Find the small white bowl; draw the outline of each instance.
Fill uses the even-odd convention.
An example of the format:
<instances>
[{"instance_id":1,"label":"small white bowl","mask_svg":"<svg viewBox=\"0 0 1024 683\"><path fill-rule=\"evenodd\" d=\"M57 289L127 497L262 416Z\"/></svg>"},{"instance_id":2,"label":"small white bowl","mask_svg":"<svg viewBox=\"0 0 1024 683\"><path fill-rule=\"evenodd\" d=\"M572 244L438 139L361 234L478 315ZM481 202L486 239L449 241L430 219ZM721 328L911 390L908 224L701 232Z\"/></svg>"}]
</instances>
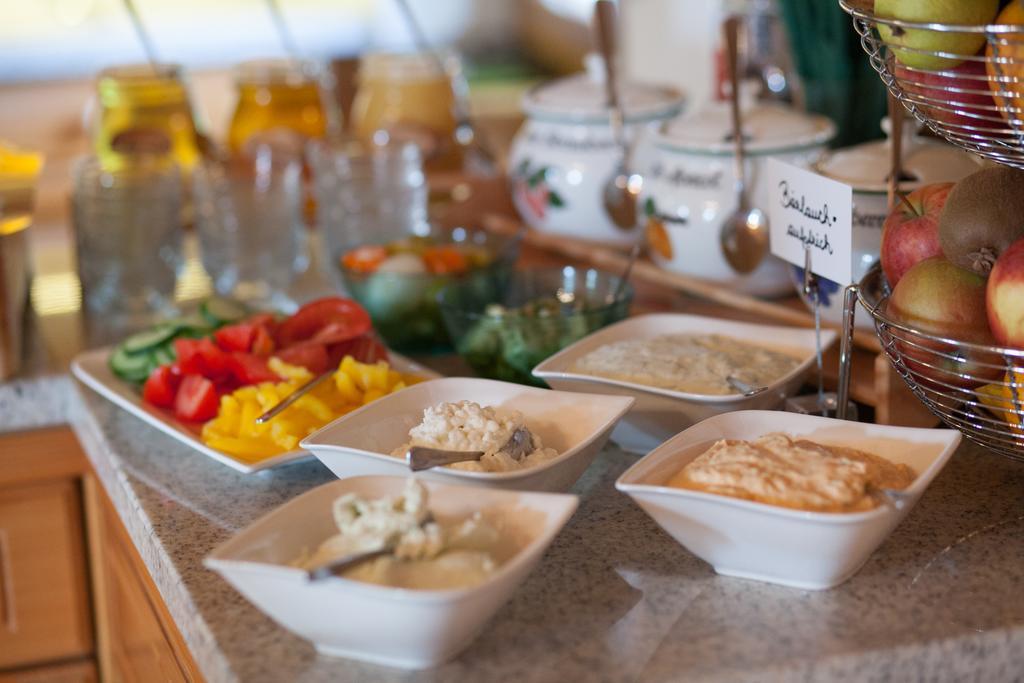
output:
<instances>
[{"instance_id":1,"label":"small white bowl","mask_svg":"<svg viewBox=\"0 0 1024 683\"><path fill-rule=\"evenodd\" d=\"M518 549L485 582L469 588L446 590L418 590L393 588L337 577L311 582L304 571L288 564L337 532L332 515L332 502L349 491L370 497L399 495L404 488L406 477L355 477L322 485L292 500L264 516L213 551L203 561L278 624L312 643L322 653L404 668L420 669L438 665L468 646L539 561L543 553L576 509L579 500L574 495L480 490L427 482L430 509L438 519L461 519L479 510L494 516Z\"/></svg>"},{"instance_id":2,"label":"small white bowl","mask_svg":"<svg viewBox=\"0 0 1024 683\"><path fill-rule=\"evenodd\" d=\"M958 431L906 428L850 422L821 417L772 411L741 411L711 417L676 436L634 464L616 481L616 488L628 495L668 533L691 552L710 563L719 574L814 590L834 587L852 576L907 514L956 449L962 437ZM806 512L725 496L664 486L666 481L720 438L752 440L770 432L783 432L827 444L844 445L876 454L893 462L908 464L919 475L906 491L907 503L899 510L888 504L863 512L847 513Z\"/></svg>"},{"instance_id":3,"label":"small white bowl","mask_svg":"<svg viewBox=\"0 0 1024 683\"><path fill-rule=\"evenodd\" d=\"M557 390L631 396L637 401L611 436L620 447L633 452L646 453L683 429L710 416L730 411L777 408L800 387L815 361L816 349L815 331L811 329L753 324L685 314L651 314L631 318L597 331L542 362L532 372ZM767 390L754 396L693 394L574 372L570 370L575 362L597 348L620 341L652 338L667 334L720 334L770 349L798 354L803 360L795 369L768 386ZM827 349L837 338L834 330L821 330L822 348Z\"/></svg>"},{"instance_id":4,"label":"small white bowl","mask_svg":"<svg viewBox=\"0 0 1024 683\"><path fill-rule=\"evenodd\" d=\"M539 436L544 446L556 449L560 453L556 458L532 468L511 472L494 473L465 471L439 467L418 473L423 479L514 490L567 491L587 468L607 441L615 425L634 402L628 397L560 392L492 380L469 378L443 378L422 383L383 397L327 425L301 442L301 447L310 451L340 478L369 474L410 474L405 460L388 455L408 441L408 431L422 421L424 409L442 402L473 401L481 405L515 409L523 414L527 426Z\"/></svg>"}]
</instances>

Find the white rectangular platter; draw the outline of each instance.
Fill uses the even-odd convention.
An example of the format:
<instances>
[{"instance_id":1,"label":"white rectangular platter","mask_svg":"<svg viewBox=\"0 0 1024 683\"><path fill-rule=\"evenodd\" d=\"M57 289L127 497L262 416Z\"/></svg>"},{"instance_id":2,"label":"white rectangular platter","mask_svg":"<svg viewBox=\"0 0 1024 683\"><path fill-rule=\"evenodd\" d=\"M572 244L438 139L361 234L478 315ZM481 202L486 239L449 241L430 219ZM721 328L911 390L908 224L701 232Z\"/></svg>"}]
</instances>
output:
<instances>
[{"instance_id":1,"label":"white rectangular platter","mask_svg":"<svg viewBox=\"0 0 1024 683\"><path fill-rule=\"evenodd\" d=\"M72 374L85 385L116 405L176 439L190 446L206 456L243 473L253 473L313 457L308 451L296 450L254 462L249 462L203 444L200 438L199 426L177 420L170 411L150 406L143 402L140 392L132 385L117 377L110 368L108 361L113 348L106 347L84 352L75 357L71 365ZM403 356L389 351L390 363L395 370L407 374L412 374L429 379L438 378L439 374Z\"/></svg>"}]
</instances>

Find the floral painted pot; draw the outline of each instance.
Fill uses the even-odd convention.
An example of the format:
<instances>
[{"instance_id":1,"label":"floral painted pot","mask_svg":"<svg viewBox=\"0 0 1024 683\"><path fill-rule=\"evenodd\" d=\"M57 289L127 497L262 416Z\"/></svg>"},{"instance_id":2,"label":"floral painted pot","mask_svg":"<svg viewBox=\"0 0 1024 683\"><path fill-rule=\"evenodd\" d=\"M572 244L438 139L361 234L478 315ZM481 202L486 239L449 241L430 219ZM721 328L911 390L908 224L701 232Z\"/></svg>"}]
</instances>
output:
<instances>
[{"instance_id":1,"label":"floral painted pot","mask_svg":"<svg viewBox=\"0 0 1024 683\"><path fill-rule=\"evenodd\" d=\"M527 119L513 140L508 164L513 203L524 221L533 229L607 244L632 245L638 237L638 230L623 231L610 220L603 207L602 194L604 186L619 164L621 153L613 137L599 58L589 58L586 72L541 85L524 95L523 106ZM678 114L683 106L683 96L674 89L628 83L622 85L620 95L624 104L626 136L632 146L632 166L637 169L645 168L649 158L648 139L660 123Z\"/></svg>"},{"instance_id":2,"label":"floral painted pot","mask_svg":"<svg viewBox=\"0 0 1024 683\"><path fill-rule=\"evenodd\" d=\"M891 165L891 137L835 151L823 157L814 167L815 172L853 187L853 218L852 222L853 280L859 282L879 257L884 223L889 212L887 179ZM906 120L902 137L902 162L905 178L900 184L901 192L910 192L926 185L947 182L955 182L981 168L981 160L939 139L919 135L920 123ZM818 289L822 320L841 325L844 303L840 285L832 281L818 278ZM810 309L813 305L803 291L803 268L790 267L791 282ZM861 329L872 329L872 319L865 314L856 316L856 326ZM888 118L882 121L883 132L890 133Z\"/></svg>"},{"instance_id":3,"label":"floral painted pot","mask_svg":"<svg viewBox=\"0 0 1024 683\"><path fill-rule=\"evenodd\" d=\"M721 252L720 237L723 223L736 211L734 160L729 105L714 101L695 114L668 122L653 139L653 153L645 170L641 204L646 239L653 259L658 265L668 270L702 278L743 293L767 297L781 296L791 291L789 266L769 254L751 274L739 274L732 269ZM773 157L794 165L807 167L817 161L835 132L835 125L827 118L805 114L780 105L753 102L746 90L742 99L747 158L745 168L751 204L767 212L770 194L766 170L766 159Z\"/></svg>"}]
</instances>

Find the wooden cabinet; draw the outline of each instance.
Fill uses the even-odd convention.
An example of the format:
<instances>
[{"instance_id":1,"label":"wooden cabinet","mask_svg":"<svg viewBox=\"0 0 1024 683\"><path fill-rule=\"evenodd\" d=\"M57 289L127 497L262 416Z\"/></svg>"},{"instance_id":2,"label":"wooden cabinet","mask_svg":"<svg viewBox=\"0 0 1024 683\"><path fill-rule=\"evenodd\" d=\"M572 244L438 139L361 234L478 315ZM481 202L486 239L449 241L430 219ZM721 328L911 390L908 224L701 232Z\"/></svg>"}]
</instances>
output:
<instances>
[{"instance_id":1,"label":"wooden cabinet","mask_svg":"<svg viewBox=\"0 0 1024 683\"><path fill-rule=\"evenodd\" d=\"M202 681L201 677L146 568L70 430L52 429L0 436L0 683L73 683L155 681Z\"/></svg>"},{"instance_id":2,"label":"wooden cabinet","mask_svg":"<svg viewBox=\"0 0 1024 683\"><path fill-rule=\"evenodd\" d=\"M21 666L44 661L88 656L93 649L81 515L81 498L77 482L66 480L0 489L0 669Z\"/></svg>"},{"instance_id":3,"label":"wooden cabinet","mask_svg":"<svg viewBox=\"0 0 1024 683\"><path fill-rule=\"evenodd\" d=\"M98 482L91 477L86 480L86 493L90 540L94 547L102 551L92 553L97 624L99 636L98 659L106 681L160 681L173 682L202 680L200 675L133 544Z\"/></svg>"}]
</instances>

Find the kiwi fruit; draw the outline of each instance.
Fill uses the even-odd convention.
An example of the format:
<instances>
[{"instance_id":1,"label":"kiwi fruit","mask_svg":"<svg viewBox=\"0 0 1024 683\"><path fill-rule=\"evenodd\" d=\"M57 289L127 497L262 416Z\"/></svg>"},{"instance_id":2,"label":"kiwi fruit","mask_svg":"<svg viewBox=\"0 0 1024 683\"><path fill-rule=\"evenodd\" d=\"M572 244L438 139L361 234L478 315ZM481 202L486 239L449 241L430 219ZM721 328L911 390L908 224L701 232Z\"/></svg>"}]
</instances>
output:
<instances>
[{"instance_id":1,"label":"kiwi fruit","mask_svg":"<svg viewBox=\"0 0 1024 683\"><path fill-rule=\"evenodd\" d=\"M951 191L939 219L938 234L942 251L948 260L961 267L987 278L996 260L1004 250L1024 234L1024 170L1000 166L982 169L962 179Z\"/></svg>"}]
</instances>

